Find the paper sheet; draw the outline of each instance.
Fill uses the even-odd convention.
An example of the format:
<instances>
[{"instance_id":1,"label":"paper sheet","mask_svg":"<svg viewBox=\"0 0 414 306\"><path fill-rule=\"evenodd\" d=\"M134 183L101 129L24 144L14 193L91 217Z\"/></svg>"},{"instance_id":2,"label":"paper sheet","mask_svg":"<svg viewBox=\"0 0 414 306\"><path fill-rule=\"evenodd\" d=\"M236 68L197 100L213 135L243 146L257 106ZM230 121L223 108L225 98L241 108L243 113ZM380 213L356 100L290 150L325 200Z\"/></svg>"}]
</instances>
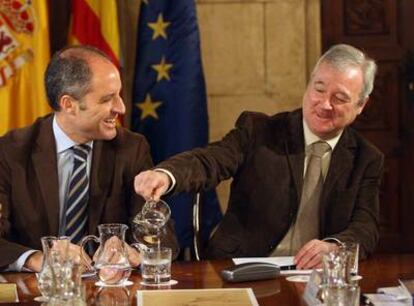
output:
<instances>
[{"instance_id":1,"label":"paper sheet","mask_svg":"<svg viewBox=\"0 0 414 306\"><path fill-rule=\"evenodd\" d=\"M411 301L397 300L394 296L386 294L364 294L374 306L412 306L412 302Z\"/></svg>"},{"instance_id":2,"label":"paper sheet","mask_svg":"<svg viewBox=\"0 0 414 306\"><path fill-rule=\"evenodd\" d=\"M17 289L16 284L12 283L1 283L0 286L0 303L12 303L17 302L19 301L17 293Z\"/></svg>"},{"instance_id":3,"label":"paper sheet","mask_svg":"<svg viewBox=\"0 0 414 306\"><path fill-rule=\"evenodd\" d=\"M151 290L137 291L137 305L144 306L156 305L173 306L191 305L196 306L224 306L228 305L249 306L259 306L256 298L251 288L220 288L218 289L188 289L166 290Z\"/></svg>"}]
</instances>

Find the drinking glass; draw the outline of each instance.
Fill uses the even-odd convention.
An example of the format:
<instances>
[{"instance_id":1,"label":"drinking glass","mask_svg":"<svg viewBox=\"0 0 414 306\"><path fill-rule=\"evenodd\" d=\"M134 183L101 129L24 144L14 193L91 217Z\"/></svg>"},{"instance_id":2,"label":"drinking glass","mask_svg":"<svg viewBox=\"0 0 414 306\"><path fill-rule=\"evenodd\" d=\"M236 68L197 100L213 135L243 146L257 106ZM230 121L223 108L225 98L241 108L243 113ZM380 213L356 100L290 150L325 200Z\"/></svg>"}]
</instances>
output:
<instances>
[{"instance_id":1,"label":"drinking glass","mask_svg":"<svg viewBox=\"0 0 414 306\"><path fill-rule=\"evenodd\" d=\"M349 284L352 280L352 278L358 275L359 250L359 243L353 242L346 242L341 245L339 249L345 252L347 257L346 270L348 281Z\"/></svg>"},{"instance_id":2,"label":"drinking glass","mask_svg":"<svg viewBox=\"0 0 414 306\"><path fill-rule=\"evenodd\" d=\"M156 285L169 284L171 277L171 268L172 252L171 248L161 247L163 248L148 248L141 251L141 271L142 275L143 285Z\"/></svg>"},{"instance_id":3,"label":"drinking glass","mask_svg":"<svg viewBox=\"0 0 414 306\"><path fill-rule=\"evenodd\" d=\"M333 251L323 255L322 259L323 273L323 278L322 283L327 286L338 286L346 284L347 282L346 272L347 254L339 249L340 250Z\"/></svg>"}]
</instances>

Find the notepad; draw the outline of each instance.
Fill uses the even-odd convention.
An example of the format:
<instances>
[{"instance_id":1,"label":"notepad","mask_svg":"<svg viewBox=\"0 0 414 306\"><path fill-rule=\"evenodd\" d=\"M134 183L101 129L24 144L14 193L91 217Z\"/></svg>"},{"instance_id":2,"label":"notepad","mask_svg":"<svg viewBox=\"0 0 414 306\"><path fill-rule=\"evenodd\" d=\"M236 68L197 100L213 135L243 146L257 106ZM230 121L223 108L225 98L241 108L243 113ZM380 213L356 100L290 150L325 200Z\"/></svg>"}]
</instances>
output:
<instances>
[{"instance_id":1,"label":"notepad","mask_svg":"<svg viewBox=\"0 0 414 306\"><path fill-rule=\"evenodd\" d=\"M259 306L255 296L251 288L220 288L216 289L194 289L160 290L137 291L137 305L144 306L156 305L171 306L193 305L214 306L226 306L230 305L245 306Z\"/></svg>"},{"instance_id":2,"label":"notepad","mask_svg":"<svg viewBox=\"0 0 414 306\"><path fill-rule=\"evenodd\" d=\"M12 283L0 283L0 303L10 303L19 302L18 297L16 284Z\"/></svg>"}]
</instances>

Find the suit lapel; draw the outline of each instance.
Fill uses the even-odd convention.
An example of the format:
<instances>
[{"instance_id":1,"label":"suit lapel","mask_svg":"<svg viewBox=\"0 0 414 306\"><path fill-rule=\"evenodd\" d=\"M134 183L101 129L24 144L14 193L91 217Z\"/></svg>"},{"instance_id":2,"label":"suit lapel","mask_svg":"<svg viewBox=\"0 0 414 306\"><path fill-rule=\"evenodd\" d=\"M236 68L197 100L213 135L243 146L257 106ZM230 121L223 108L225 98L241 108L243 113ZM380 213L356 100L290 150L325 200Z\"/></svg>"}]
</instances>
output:
<instances>
[{"instance_id":1,"label":"suit lapel","mask_svg":"<svg viewBox=\"0 0 414 306\"><path fill-rule=\"evenodd\" d=\"M114 175L115 153L113 142L103 141L95 141L93 149L92 165L90 179L89 201L88 205L89 215L89 233L95 233L97 226L100 222L106 200L106 199L110 194L110 189Z\"/></svg>"},{"instance_id":2,"label":"suit lapel","mask_svg":"<svg viewBox=\"0 0 414 306\"><path fill-rule=\"evenodd\" d=\"M46 210L49 223L49 229L51 234L57 234L59 226L59 192L57 168L56 146L53 134L52 124L53 116L50 116L45 122L41 123L36 143L36 146L33 151L32 158L33 166L35 170Z\"/></svg>"},{"instance_id":3,"label":"suit lapel","mask_svg":"<svg viewBox=\"0 0 414 306\"><path fill-rule=\"evenodd\" d=\"M355 140L349 133L348 129L345 129L337 145L332 153L329 169L325 180L321 197L320 214L320 219L321 233L325 232L324 231L325 219L324 221L326 207L329 203L328 199L331 199L331 194L338 180L346 169L351 169L353 166L355 146L356 146Z\"/></svg>"},{"instance_id":4,"label":"suit lapel","mask_svg":"<svg viewBox=\"0 0 414 306\"><path fill-rule=\"evenodd\" d=\"M304 140L303 131L302 114L301 110L293 112L289 115L288 120L288 136L285 144L288 161L290 167L296 190L298 200L295 206L298 206L300 201L302 189L303 182L304 160L305 157L304 152Z\"/></svg>"}]
</instances>

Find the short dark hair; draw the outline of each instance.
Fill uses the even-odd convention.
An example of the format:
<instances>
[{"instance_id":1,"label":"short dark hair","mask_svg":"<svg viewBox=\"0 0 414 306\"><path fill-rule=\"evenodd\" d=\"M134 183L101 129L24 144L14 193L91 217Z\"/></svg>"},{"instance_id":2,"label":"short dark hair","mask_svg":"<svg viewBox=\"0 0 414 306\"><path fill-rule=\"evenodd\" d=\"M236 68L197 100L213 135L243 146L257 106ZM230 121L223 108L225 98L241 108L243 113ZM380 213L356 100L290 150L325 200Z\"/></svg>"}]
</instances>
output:
<instances>
[{"instance_id":1,"label":"short dark hair","mask_svg":"<svg viewBox=\"0 0 414 306\"><path fill-rule=\"evenodd\" d=\"M60 110L59 100L64 95L69 95L78 100L82 99L86 95L90 88L90 84L93 74L90 68L89 62L91 58L96 57L107 60L111 62L110 58L103 52L95 47L84 45L67 47L55 53L51 59L47 67L44 78L46 91L48 102L51 108L56 111Z\"/></svg>"}]
</instances>

